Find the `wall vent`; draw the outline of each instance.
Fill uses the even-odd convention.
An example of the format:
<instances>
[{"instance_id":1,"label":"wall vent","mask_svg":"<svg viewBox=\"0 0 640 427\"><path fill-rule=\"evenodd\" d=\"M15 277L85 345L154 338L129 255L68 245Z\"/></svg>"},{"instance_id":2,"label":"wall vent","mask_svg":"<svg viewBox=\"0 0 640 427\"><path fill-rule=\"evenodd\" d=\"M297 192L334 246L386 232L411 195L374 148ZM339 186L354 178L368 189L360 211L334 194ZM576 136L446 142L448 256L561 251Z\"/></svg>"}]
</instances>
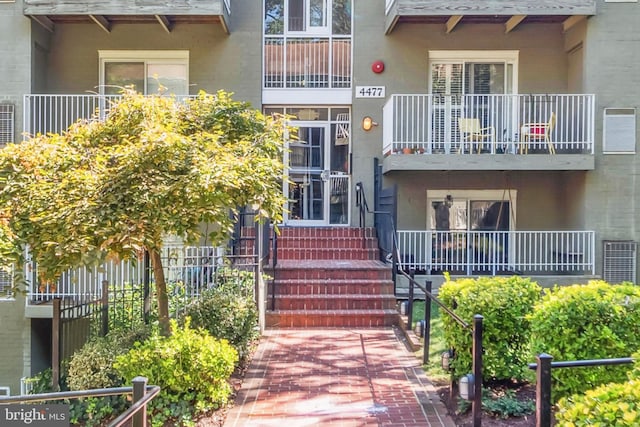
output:
<instances>
[{"instance_id":1,"label":"wall vent","mask_svg":"<svg viewBox=\"0 0 640 427\"><path fill-rule=\"evenodd\" d=\"M0 145L6 144L10 142L14 142L14 105L10 104L0 103Z\"/></svg>"},{"instance_id":2,"label":"wall vent","mask_svg":"<svg viewBox=\"0 0 640 427\"><path fill-rule=\"evenodd\" d=\"M625 282L629 282L636 283L636 263L637 243L633 241L604 241L603 262L603 278L606 282L614 284Z\"/></svg>"},{"instance_id":3,"label":"wall vent","mask_svg":"<svg viewBox=\"0 0 640 427\"><path fill-rule=\"evenodd\" d=\"M603 139L603 154L632 154L636 152L636 112L635 108L604 108Z\"/></svg>"}]
</instances>

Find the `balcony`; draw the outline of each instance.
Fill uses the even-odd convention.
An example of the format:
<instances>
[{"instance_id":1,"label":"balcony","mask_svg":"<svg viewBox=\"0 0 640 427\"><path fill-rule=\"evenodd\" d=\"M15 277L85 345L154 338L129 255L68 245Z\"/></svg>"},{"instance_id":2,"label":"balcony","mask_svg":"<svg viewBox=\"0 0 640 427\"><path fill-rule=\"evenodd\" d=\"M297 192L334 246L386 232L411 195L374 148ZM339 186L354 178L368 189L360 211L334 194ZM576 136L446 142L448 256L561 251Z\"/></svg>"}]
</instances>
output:
<instances>
[{"instance_id":1,"label":"balcony","mask_svg":"<svg viewBox=\"0 0 640 427\"><path fill-rule=\"evenodd\" d=\"M324 89L313 94L318 103L325 103L336 102L336 96L344 97L341 102L347 104L351 102L351 55L352 45L350 36L312 37L268 36L264 38L264 51L263 100L264 104L277 103L280 99L276 97L285 90L287 94L286 98L289 103L303 102L307 101L308 92L300 89Z\"/></svg>"},{"instance_id":2,"label":"balcony","mask_svg":"<svg viewBox=\"0 0 640 427\"><path fill-rule=\"evenodd\" d=\"M391 95L383 109L383 172L415 170L594 170L595 96L591 95L536 94L506 95L437 95L427 94ZM468 123L476 124L468 130Z\"/></svg>"},{"instance_id":3,"label":"balcony","mask_svg":"<svg viewBox=\"0 0 640 427\"><path fill-rule=\"evenodd\" d=\"M30 136L40 134L55 133L59 134L67 130L70 125L81 119L88 120L97 117L103 117L106 113L112 102L118 99L121 95L59 95L37 94L26 94L24 100L23 135ZM191 96L177 96L176 99L187 98Z\"/></svg>"},{"instance_id":4,"label":"balcony","mask_svg":"<svg viewBox=\"0 0 640 427\"><path fill-rule=\"evenodd\" d=\"M413 269L423 274L447 272L460 275L481 275L518 274L534 276L581 275L595 275L595 236L593 231L398 231L398 245L400 260L405 270Z\"/></svg>"},{"instance_id":5,"label":"balcony","mask_svg":"<svg viewBox=\"0 0 640 427\"><path fill-rule=\"evenodd\" d=\"M54 1L44 0L24 0L23 13L53 33L56 24L70 22L84 22L96 24L106 32L110 32L113 23L140 23L149 22L161 25L165 31L170 32L176 23L220 23L228 34L231 0L171 0L167 1L149 0L143 2L123 0L89 0L82 2L71 0Z\"/></svg>"},{"instance_id":6,"label":"balcony","mask_svg":"<svg viewBox=\"0 0 640 427\"><path fill-rule=\"evenodd\" d=\"M470 23L482 23L491 22L504 24L506 33L522 23L549 22L562 22L565 28L575 24L579 19L596 14L596 0L521 0L482 2L474 0L437 1L417 0L386 0L385 6L386 22L385 29L387 34L391 32L397 24L405 21L410 22L441 23L449 34L461 20Z\"/></svg>"}]
</instances>

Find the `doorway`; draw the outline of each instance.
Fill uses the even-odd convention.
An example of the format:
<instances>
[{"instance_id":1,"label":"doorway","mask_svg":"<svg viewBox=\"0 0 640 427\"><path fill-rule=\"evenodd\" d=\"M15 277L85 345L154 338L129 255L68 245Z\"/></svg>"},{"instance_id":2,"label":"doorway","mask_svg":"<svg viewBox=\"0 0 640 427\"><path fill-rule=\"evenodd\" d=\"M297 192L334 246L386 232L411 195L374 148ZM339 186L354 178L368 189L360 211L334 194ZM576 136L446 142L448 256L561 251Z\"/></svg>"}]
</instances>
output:
<instances>
[{"instance_id":1,"label":"doorway","mask_svg":"<svg viewBox=\"0 0 640 427\"><path fill-rule=\"evenodd\" d=\"M350 187L350 109L345 107L318 108L310 107L290 108L267 108L266 112L280 112L292 117L290 125L296 129L296 135L287 141L284 161L287 168L284 191L288 203L283 217L286 225L314 226L349 225Z\"/></svg>"}]
</instances>

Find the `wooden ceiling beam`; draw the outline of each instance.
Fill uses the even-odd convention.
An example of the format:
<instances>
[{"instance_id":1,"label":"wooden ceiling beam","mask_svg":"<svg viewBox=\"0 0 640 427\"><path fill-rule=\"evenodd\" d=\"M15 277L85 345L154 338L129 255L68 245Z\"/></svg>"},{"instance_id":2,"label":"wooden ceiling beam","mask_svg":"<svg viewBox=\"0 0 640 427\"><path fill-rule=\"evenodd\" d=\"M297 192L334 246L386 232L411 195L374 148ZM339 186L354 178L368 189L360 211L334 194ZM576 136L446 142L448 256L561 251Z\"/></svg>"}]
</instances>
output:
<instances>
[{"instance_id":1,"label":"wooden ceiling beam","mask_svg":"<svg viewBox=\"0 0 640 427\"><path fill-rule=\"evenodd\" d=\"M156 19L167 33L171 33L172 28L172 24L171 23L167 17L163 15L155 15Z\"/></svg>"},{"instance_id":2,"label":"wooden ceiling beam","mask_svg":"<svg viewBox=\"0 0 640 427\"><path fill-rule=\"evenodd\" d=\"M52 33L54 32L55 26L53 22L46 16L42 15L30 15L31 19L38 23L40 25L48 31Z\"/></svg>"},{"instance_id":3,"label":"wooden ceiling beam","mask_svg":"<svg viewBox=\"0 0 640 427\"><path fill-rule=\"evenodd\" d=\"M526 17L526 15L513 15L505 24L505 34L509 33L517 27Z\"/></svg>"},{"instance_id":4,"label":"wooden ceiling beam","mask_svg":"<svg viewBox=\"0 0 640 427\"><path fill-rule=\"evenodd\" d=\"M563 23L563 31L566 32L574 26L580 22L586 19L586 15L574 15L566 19Z\"/></svg>"},{"instance_id":5,"label":"wooden ceiling beam","mask_svg":"<svg viewBox=\"0 0 640 427\"><path fill-rule=\"evenodd\" d=\"M462 15L453 15L447 20L446 25L446 32L447 34L451 33L463 17Z\"/></svg>"},{"instance_id":6,"label":"wooden ceiling beam","mask_svg":"<svg viewBox=\"0 0 640 427\"><path fill-rule=\"evenodd\" d=\"M106 32L109 33L111 32L111 24L108 19L101 15L89 15L90 19L95 22L98 26Z\"/></svg>"}]
</instances>

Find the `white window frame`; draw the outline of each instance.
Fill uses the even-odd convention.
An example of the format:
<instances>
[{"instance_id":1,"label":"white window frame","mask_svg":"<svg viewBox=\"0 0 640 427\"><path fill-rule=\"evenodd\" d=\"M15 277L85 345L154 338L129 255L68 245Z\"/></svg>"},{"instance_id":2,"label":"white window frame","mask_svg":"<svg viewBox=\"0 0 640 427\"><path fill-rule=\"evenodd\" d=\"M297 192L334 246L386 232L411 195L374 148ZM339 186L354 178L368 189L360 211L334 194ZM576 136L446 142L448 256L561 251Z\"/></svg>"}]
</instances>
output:
<instances>
[{"instance_id":1,"label":"white window frame","mask_svg":"<svg viewBox=\"0 0 640 427\"><path fill-rule=\"evenodd\" d=\"M293 31L289 30L289 0L285 0L284 14L285 22L285 35L302 35L309 36L307 35L327 36L331 34L332 20L333 0L322 0L324 3L324 26L311 26L311 0L304 0L304 11L305 29L301 31ZM264 1L263 3L263 9L264 7Z\"/></svg>"},{"instance_id":2,"label":"white window frame","mask_svg":"<svg viewBox=\"0 0 640 427\"><path fill-rule=\"evenodd\" d=\"M105 81L105 64L109 62L140 62L144 63L145 69L145 85L143 93L147 95L147 78L146 73L148 64L163 64L184 65L186 69L186 93L183 95L188 95L189 87L189 50L98 50L99 60L99 81L100 93L104 95Z\"/></svg>"},{"instance_id":3,"label":"white window frame","mask_svg":"<svg viewBox=\"0 0 640 427\"><path fill-rule=\"evenodd\" d=\"M463 69L465 63L480 63L505 62L505 74L507 71L507 65L512 65L513 69L512 94L518 94L518 74L519 50L501 50L497 51L487 50L430 50L428 53L428 70L429 92L433 92L432 83L433 78L432 73L432 67L434 63L459 63L463 64ZM509 83L505 81L505 87Z\"/></svg>"}]
</instances>

